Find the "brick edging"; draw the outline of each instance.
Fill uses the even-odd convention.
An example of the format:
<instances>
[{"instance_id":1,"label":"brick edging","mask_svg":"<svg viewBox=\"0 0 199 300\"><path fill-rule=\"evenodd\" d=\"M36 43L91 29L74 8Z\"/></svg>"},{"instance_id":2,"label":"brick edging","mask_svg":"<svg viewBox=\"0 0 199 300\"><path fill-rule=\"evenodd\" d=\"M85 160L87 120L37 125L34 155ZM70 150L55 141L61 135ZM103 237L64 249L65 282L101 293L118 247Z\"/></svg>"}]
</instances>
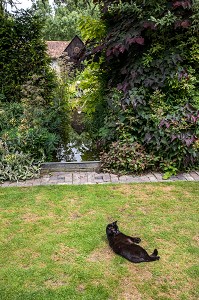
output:
<instances>
[{"instance_id":1,"label":"brick edging","mask_svg":"<svg viewBox=\"0 0 199 300\"><path fill-rule=\"evenodd\" d=\"M143 175L138 176L134 175L126 175L120 176L113 174L106 173L88 172L55 172L51 174L47 174L40 177L40 178L28 180L20 182L11 182L7 181L1 184L0 185L1 187L24 186L52 185L68 185L91 184L96 184L119 183L133 183L156 182L161 182L184 181L199 181L199 171L194 171L187 173L180 173L176 176L172 176L167 180L162 179L162 173L155 172L151 172Z\"/></svg>"}]
</instances>

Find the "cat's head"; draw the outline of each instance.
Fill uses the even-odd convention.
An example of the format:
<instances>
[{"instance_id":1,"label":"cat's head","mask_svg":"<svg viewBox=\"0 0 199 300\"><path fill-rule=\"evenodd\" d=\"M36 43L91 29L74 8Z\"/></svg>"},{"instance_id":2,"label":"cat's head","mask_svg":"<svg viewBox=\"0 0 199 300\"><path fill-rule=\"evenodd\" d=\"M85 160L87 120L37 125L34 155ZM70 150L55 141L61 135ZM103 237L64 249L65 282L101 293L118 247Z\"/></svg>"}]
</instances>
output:
<instances>
[{"instance_id":1,"label":"cat's head","mask_svg":"<svg viewBox=\"0 0 199 300\"><path fill-rule=\"evenodd\" d=\"M108 224L106 228L106 232L107 236L113 236L119 233L119 229L117 225L117 221L114 222L109 224Z\"/></svg>"}]
</instances>

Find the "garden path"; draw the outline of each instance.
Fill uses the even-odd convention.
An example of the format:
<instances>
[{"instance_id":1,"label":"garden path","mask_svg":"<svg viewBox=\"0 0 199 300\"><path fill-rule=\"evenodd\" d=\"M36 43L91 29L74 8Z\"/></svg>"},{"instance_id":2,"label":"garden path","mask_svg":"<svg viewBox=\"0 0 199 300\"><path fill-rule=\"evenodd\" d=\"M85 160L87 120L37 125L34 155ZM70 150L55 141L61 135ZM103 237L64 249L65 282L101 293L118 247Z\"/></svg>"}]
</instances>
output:
<instances>
[{"instance_id":1,"label":"garden path","mask_svg":"<svg viewBox=\"0 0 199 300\"><path fill-rule=\"evenodd\" d=\"M164 180L161 173L153 172L138 176L134 175L126 175L120 176L113 174L106 173L86 172L56 172L49 174L41 176L40 178L17 182L9 182L7 181L1 184L0 185L1 187L24 186L52 185L66 185L71 184L75 185L84 184L96 184L119 183L132 183L155 182L161 182L184 181L199 181L199 171L193 171L188 173L181 173L175 176L170 177L168 180Z\"/></svg>"}]
</instances>

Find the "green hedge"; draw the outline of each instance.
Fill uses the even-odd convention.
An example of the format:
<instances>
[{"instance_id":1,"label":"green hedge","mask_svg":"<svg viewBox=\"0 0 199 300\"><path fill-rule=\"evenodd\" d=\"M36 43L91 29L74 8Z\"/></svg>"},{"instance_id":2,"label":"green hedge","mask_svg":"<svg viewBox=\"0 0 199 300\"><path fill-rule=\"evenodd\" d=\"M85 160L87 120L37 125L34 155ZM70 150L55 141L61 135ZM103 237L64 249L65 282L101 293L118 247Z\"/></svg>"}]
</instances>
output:
<instances>
[{"instance_id":1,"label":"green hedge","mask_svg":"<svg viewBox=\"0 0 199 300\"><path fill-rule=\"evenodd\" d=\"M68 122L66 97L63 99L58 81L50 66L50 60L46 53L46 44L42 37L42 29L44 25L44 20L33 10L22 10L13 15L4 11L0 11L0 102L0 150L1 172L0 180L10 179L15 180L29 178L38 175L38 169L35 164L39 163L43 160L52 160L58 144L60 141L62 132L65 128Z\"/></svg>"}]
</instances>

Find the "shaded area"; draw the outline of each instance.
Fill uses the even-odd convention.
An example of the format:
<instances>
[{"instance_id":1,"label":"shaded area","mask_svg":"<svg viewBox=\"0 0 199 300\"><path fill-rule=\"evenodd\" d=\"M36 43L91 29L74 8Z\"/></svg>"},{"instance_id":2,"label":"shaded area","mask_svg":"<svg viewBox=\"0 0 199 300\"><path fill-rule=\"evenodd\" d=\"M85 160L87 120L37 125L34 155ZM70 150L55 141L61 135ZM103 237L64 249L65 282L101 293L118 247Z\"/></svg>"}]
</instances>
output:
<instances>
[{"instance_id":1,"label":"shaded area","mask_svg":"<svg viewBox=\"0 0 199 300\"><path fill-rule=\"evenodd\" d=\"M94 161L99 159L99 152L96 146L93 142L88 132L86 132L84 121L84 115L81 111L77 109L73 109L71 113L71 125L69 134L67 138L63 136L62 142L60 143L54 156L54 162L75 162L90 161Z\"/></svg>"},{"instance_id":2,"label":"shaded area","mask_svg":"<svg viewBox=\"0 0 199 300\"><path fill-rule=\"evenodd\" d=\"M75 162L88 161L94 161L99 159L99 154L88 133L84 132L83 133L79 134L73 130L71 130L68 141L60 144L57 150L57 152L54 158L54 161L61 162L70 162L77 161Z\"/></svg>"}]
</instances>

